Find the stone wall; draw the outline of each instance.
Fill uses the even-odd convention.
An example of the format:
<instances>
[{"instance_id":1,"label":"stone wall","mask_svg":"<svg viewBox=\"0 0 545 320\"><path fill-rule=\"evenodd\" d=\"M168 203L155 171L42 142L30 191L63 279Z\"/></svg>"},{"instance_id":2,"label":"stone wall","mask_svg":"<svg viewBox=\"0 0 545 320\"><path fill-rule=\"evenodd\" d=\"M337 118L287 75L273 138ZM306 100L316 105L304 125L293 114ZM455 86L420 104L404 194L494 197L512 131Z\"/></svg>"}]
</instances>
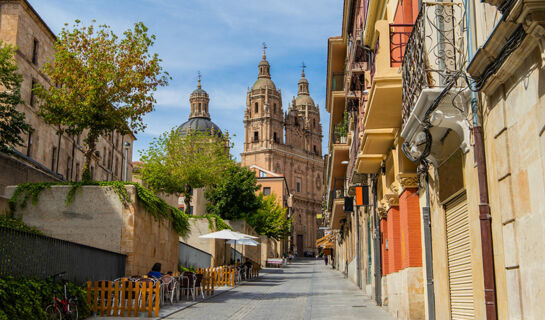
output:
<instances>
[{"instance_id":1,"label":"stone wall","mask_svg":"<svg viewBox=\"0 0 545 320\"><path fill-rule=\"evenodd\" d=\"M383 298L388 306L388 311L397 319L425 319L425 315L423 275L421 267L410 267L390 274L383 278L385 283L383 294Z\"/></svg>"},{"instance_id":2,"label":"stone wall","mask_svg":"<svg viewBox=\"0 0 545 320\"><path fill-rule=\"evenodd\" d=\"M127 255L126 275L144 274L148 272L154 263L161 262L164 271L173 271L177 270L179 242L177 234L167 220L157 221L145 209L143 205L136 197L136 191L134 186L126 186L132 203L127 205L121 203L117 194L110 187L84 186L77 192L73 202L69 205L65 206L65 200L71 186L52 186L50 190L43 190L36 205L29 203L25 209L17 208L16 217L21 217L26 224L36 227L48 236L114 252ZM8 197L13 194L15 187L11 186L5 190Z\"/></svg>"}]
</instances>

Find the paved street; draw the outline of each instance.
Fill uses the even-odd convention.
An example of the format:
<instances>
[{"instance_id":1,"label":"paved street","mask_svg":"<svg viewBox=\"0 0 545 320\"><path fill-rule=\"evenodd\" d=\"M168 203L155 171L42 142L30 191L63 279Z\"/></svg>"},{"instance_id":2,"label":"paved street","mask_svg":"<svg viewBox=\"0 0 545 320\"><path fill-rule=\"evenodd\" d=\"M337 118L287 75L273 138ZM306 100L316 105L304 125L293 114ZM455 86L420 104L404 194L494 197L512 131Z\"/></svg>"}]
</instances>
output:
<instances>
[{"instance_id":1,"label":"paved street","mask_svg":"<svg viewBox=\"0 0 545 320\"><path fill-rule=\"evenodd\" d=\"M297 261L283 269L268 269L264 271L259 279L244 284L228 292L190 307L172 315L166 319L251 319L255 320L268 319L385 319L392 319L385 311L375 305L373 301L363 296L357 287L339 273L325 266L322 260L308 260Z\"/></svg>"}]
</instances>

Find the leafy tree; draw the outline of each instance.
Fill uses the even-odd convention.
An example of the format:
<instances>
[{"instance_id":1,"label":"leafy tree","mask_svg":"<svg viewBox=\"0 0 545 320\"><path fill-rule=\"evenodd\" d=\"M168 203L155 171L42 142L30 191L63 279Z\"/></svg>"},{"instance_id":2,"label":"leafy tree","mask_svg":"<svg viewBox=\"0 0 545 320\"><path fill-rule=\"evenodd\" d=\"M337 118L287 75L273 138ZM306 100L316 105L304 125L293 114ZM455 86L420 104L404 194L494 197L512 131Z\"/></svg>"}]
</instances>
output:
<instances>
[{"instance_id":1,"label":"leafy tree","mask_svg":"<svg viewBox=\"0 0 545 320\"><path fill-rule=\"evenodd\" d=\"M20 134L27 133L31 130L30 125L25 122L25 114L16 110L17 105L23 103L20 91L21 84L23 80L21 75L17 73L17 66L14 59L15 48L9 45L0 42L0 85L3 89L0 92L0 151L9 153L10 147L23 145L24 142Z\"/></svg>"},{"instance_id":2,"label":"leafy tree","mask_svg":"<svg viewBox=\"0 0 545 320\"><path fill-rule=\"evenodd\" d=\"M133 29L125 31L121 39L106 25L101 25L96 28L92 25L84 26L77 19L71 30L66 27L62 29L55 44L55 53L53 62L44 64L43 71L49 78L52 84L48 88L38 85L35 92L40 99L39 113L46 122L71 135L87 134L84 143L86 148L83 180L90 180L90 163L99 137L115 131L123 134L145 129L142 119L146 113L153 111L155 100L153 94L157 87L168 84L168 73L163 72L158 56L149 52L150 47L154 44L155 35L148 35L148 28L141 22L135 24Z\"/></svg>"},{"instance_id":3,"label":"leafy tree","mask_svg":"<svg viewBox=\"0 0 545 320\"><path fill-rule=\"evenodd\" d=\"M207 132L190 131L183 135L174 129L163 134L152 142L147 150L141 152L141 160L143 164L141 170L141 176L146 185L155 192L165 192L171 194L184 194L186 212L189 213L192 189L202 188L213 184L218 181L224 171L233 164L227 149L229 141L228 137L220 137Z\"/></svg>"},{"instance_id":4,"label":"leafy tree","mask_svg":"<svg viewBox=\"0 0 545 320\"><path fill-rule=\"evenodd\" d=\"M227 168L218 181L206 191L205 196L208 201L207 210L210 214L215 214L225 219L241 219L253 215L259 209L261 204L255 193L261 188L257 183L256 173L250 170L250 169L233 164Z\"/></svg>"},{"instance_id":5,"label":"leafy tree","mask_svg":"<svg viewBox=\"0 0 545 320\"><path fill-rule=\"evenodd\" d=\"M289 233L292 220L286 216L287 209L282 207L277 201L276 196L273 194L264 197L262 193L258 196L258 200L261 202L261 206L256 213L248 217L246 220L254 229L259 234L265 235L279 240L285 238Z\"/></svg>"}]
</instances>

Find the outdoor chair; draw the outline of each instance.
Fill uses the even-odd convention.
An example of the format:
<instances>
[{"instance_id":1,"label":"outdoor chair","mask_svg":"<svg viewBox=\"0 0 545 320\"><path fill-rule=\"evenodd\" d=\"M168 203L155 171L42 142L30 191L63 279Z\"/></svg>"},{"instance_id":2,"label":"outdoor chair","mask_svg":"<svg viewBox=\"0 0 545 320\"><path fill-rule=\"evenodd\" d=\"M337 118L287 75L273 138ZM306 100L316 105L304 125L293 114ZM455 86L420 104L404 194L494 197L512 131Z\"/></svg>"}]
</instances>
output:
<instances>
[{"instance_id":1,"label":"outdoor chair","mask_svg":"<svg viewBox=\"0 0 545 320\"><path fill-rule=\"evenodd\" d=\"M194 273L190 272L183 272L182 275L182 279L180 287L180 291L181 291L183 295L185 289L185 293L188 297L189 299L189 295L190 293L194 301L195 299L195 292L196 286L195 288L196 281L196 277Z\"/></svg>"},{"instance_id":2,"label":"outdoor chair","mask_svg":"<svg viewBox=\"0 0 545 320\"><path fill-rule=\"evenodd\" d=\"M200 290L201 297L204 299L205 298L204 296L203 279L204 275L202 274L196 274L196 278L195 285L196 289ZM197 291L197 295L199 294Z\"/></svg>"},{"instance_id":3,"label":"outdoor chair","mask_svg":"<svg viewBox=\"0 0 545 320\"><path fill-rule=\"evenodd\" d=\"M178 287L179 285L177 280L173 276L167 275L165 275L160 278L161 283L160 287L161 297L161 303L168 301L172 304L173 304L175 300L177 303L178 299L179 295L178 296L177 290L179 293Z\"/></svg>"}]
</instances>

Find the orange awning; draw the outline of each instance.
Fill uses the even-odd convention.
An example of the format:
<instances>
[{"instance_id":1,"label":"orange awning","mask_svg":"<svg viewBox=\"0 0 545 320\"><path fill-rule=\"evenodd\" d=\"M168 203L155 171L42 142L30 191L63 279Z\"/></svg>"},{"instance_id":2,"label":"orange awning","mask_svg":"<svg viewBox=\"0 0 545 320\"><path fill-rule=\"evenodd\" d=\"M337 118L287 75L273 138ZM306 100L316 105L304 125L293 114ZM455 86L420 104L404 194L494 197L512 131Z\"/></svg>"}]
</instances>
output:
<instances>
[{"instance_id":1,"label":"orange awning","mask_svg":"<svg viewBox=\"0 0 545 320\"><path fill-rule=\"evenodd\" d=\"M329 241L334 238L334 234L330 234L328 235L323 237L316 240L316 246L320 246L326 242Z\"/></svg>"}]
</instances>

